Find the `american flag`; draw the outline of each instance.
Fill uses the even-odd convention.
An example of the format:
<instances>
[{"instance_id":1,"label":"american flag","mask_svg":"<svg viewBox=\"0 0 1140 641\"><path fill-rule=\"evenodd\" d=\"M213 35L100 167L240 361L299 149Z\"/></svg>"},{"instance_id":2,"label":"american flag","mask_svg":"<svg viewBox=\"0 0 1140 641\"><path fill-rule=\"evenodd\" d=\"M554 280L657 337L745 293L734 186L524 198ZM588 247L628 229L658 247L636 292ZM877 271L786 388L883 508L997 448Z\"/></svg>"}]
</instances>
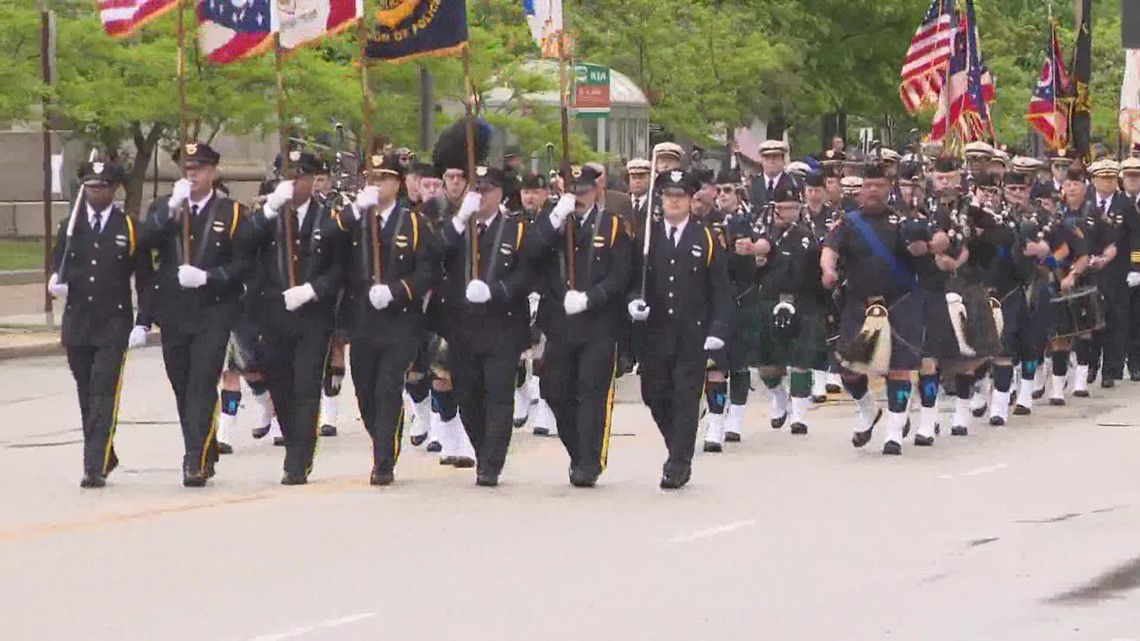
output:
<instances>
[{"instance_id":1,"label":"american flag","mask_svg":"<svg viewBox=\"0 0 1140 641\"><path fill-rule=\"evenodd\" d=\"M953 0L934 0L911 42L901 72L900 97L908 112L915 113L923 104L937 102L945 79L945 74L952 52L954 5Z\"/></svg>"},{"instance_id":2,"label":"american flag","mask_svg":"<svg viewBox=\"0 0 1140 641\"><path fill-rule=\"evenodd\" d=\"M989 120L988 104L994 100L996 91L993 76L981 63L977 45L976 23L973 18L972 0L967 0L968 14L961 19L953 39L953 55L949 63L948 74L949 79L941 94L938 109L933 119L930 142L940 142L950 133L951 129L955 130L959 141L965 143L982 139L987 131L992 132L992 125Z\"/></svg>"},{"instance_id":3,"label":"american flag","mask_svg":"<svg viewBox=\"0 0 1140 641\"><path fill-rule=\"evenodd\" d=\"M1062 49L1054 25L1051 31L1049 46L1038 84L1031 98L1027 116L1031 123L1045 138L1050 149L1057 149L1068 146L1068 134L1067 119L1060 101L1068 93L1070 84L1067 70L1064 65Z\"/></svg>"},{"instance_id":4,"label":"american flag","mask_svg":"<svg viewBox=\"0 0 1140 641\"><path fill-rule=\"evenodd\" d=\"M167 11L177 6L177 0L98 0L97 6L99 10L102 23L107 34L113 37L120 38L129 37L138 29L148 22L157 18Z\"/></svg>"},{"instance_id":5,"label":"american flag","mask_svg":"<svg viewBox=\"0 0 1140 641\"><path fill-rule=\"evenodd\" d=\"M271 8L270 0L201 0L198 8L200 49L212 63L225 64L259 54L273 45L273 34L275 30Z\"/></svg>"}]
</instances>

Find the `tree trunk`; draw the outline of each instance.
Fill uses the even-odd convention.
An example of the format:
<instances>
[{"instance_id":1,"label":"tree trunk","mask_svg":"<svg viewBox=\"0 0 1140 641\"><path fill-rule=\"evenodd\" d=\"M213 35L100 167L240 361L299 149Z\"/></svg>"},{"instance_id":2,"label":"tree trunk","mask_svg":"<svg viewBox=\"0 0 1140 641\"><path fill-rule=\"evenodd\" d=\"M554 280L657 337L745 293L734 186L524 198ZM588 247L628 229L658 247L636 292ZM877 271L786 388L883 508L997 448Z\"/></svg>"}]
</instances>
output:
<instances>
[{"instance_id":1,"label":"tree trunk","mask_svg":"<svg viewBox=\"0 0 1140 641\"><path fill-rule=\"evenodd\" d=\"M135 123L131 125L132 138L134 147L133 162L124 179L125 198L124 203L125 212L129 215L141 216L143 196L146 184L146 174L148 169L153 163L153 156L164 131L164 126L160 124L153 124L149 132L144 134L139 123Z\"/></svg>"}]
</instances>

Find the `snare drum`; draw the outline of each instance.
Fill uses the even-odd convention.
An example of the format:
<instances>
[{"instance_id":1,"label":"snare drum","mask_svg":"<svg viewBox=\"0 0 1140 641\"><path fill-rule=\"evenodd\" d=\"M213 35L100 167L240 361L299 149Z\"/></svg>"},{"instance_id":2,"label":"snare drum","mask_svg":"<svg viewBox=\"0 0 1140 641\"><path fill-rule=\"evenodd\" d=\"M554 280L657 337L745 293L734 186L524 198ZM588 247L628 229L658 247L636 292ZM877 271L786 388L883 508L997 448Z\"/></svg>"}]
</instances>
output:
<instances>
[{"instance_id":1,"label":"snare drum","mask_svg":"<svg viewBox=\"0 0 1140 641\"><path fill-rule=\"evenodd\" d=\"M1075 338L1105 328L1105 318L1104 298L1095 285L1081 288L1075 288L1068 293L1050 299L1055 319L1054 337L1060 339Z\"/></svg>"}]
</instances>

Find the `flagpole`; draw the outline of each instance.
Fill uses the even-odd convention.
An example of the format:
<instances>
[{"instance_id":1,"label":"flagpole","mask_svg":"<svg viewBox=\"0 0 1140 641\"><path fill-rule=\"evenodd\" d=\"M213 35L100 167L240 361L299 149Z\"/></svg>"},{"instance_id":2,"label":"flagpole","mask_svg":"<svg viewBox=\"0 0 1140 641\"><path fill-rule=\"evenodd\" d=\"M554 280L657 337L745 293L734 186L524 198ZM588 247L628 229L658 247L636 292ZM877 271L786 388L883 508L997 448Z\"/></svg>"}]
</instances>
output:
<instances>
[{"instance_id":1,"label":"flagpole","mask_svg":"<svg viewBox=\"0 0 1140 641\"><path fill-rule=\"evenodd\" d=\"M944 82L940 97L945 106L945 128L944 139L949 139L943 146L945 151L952 152L955 148L954 143L956 139L955 129L948 120L951 108L951 65L948 61L945 72ZM956 46L955 39L958 35L959 22L958 21L956 0L942 0L942 9L944 13L948 7L953 6L954 10L951 17L951 63L953 59Z\"/></svg>"},{"instance_id":2,"label":"flagpole","mask_svg":"<svg viewBox=\"0 0 1140 641\"><path fill-rule=\"evenodd\" d=\"M185 8L186 0L178 0L177 41L178 52L177 57L177 68L179 99L179 139L178 166L180 178L186 178L185 161L187 138L187 103L185 69L186 65L185 44ZM190 217L188 210L188 204L183 203L181 212L182 222L182 262L186 265L191 264L192 257Z\"/></svg>"},{"instance_id":3,"label":"flagpole","mask_svg":"<svg viewBox=\"0 0 1140 641\"><path fill-rule=\"evenodd\" d=\"M1052 149L1059 149L1060 145L1060 127L1058 117L1057 105L1060 98L1057 85L1057 72L1056 50L1055 46L1056 40L1056 22L1053 17L1052 10L1052 0L1047 3L1047 11L1050 28L1050 36L1048 45L1049 49L1047 56L1050 66L1049 74L1050 72L1053 98L1053 133L1050 141Z\"/></svg>"},{"instance_id":4,"label":"flagpole","mask_svg":"<svg viewBox=\"0 0 1140 641\"><path fill-rule=\"evenodd\" d=\"M372 169L373 140L372 115L372 104L367 53L368 27L364 17L368 11L365 5L358 26L360 77L362 96L363 134L365 140L363 166L363 179L361 189L366 186L368 171ZM371 247L371 253L373 265L372 276L374 284L381 284L383 276L382 272L381 251L378 224L378 220L371 215L371 210L361 213L364 220L364 214L369 214L367 218Z\"/></svg>"},{"instance_id":5,"label":"flagpole","mask_svg":"<svg viewBox=\"0 0 1140 641\"><path fill-rule=\"evenodd\" d=\"M466 91L466 110L467 114L466 131L467 179L469 192L474 189L475 175L475 107L474 84L472 74L470 54L470 43L463 46L462 54ZM479 247L478 238L475 230L476 220L472 217L469 230L470 246L471 280L477 280L479 276Z\"/></svg>"},{"instance_id":6,"label":"flagpole","mask_svg":"<svg viewBox=\"0 0 1140 641\"><path fill-rule=\"evenodd\" d=\"M560 113L562 153L561 172L563 180L563 193L572 193L572 178L569 141L569 84L567 76L569 66L568 62L569 46L567 39L565 9L563 9L563 28L559 36ZM567 286L571 290L575 289L576 283L575 255L576 243L576 225L568 224L565 229Z\"/></svg>"},{"instance_id":7,"label":"flagpole","mask_svg":"<svg viewBox=\"0 0 1140 641\"><path fill-rule=\"evenodd\" d=\"M281 45L280 31L274 35L274 61L277 90L277 113L279 128L279 143L281 159L280 167L282 180L287 180L290 173L290 161L288 145L288 126L285 104L286 100L283 69L284 65L284 51ZM281 213L281 220L284 225L284 233L286 268L286 275L289 287L295 287L297 278L294 257L294 209L291 203L287 203Z\"/></svg>"}]
</instances>

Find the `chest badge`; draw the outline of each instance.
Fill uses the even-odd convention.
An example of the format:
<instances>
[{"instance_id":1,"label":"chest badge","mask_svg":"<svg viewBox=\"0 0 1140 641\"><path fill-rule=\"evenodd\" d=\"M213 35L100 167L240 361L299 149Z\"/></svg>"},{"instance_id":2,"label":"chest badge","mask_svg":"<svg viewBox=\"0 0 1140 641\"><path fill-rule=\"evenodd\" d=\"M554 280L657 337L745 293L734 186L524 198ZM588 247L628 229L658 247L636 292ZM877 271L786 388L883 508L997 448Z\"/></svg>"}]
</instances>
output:
<instances>
[{"instance_id":1,"label":"chest badge","mask_svg":"<svg viewBox=\"0 0 1140 641\"><path fill-rule=\"evenodd\" d=\"M212 225L213 231L217 233L224 233L226 230L226 226L224 222L215 220Z\"/></svg>"},{"instance_id":2,"label":"chest badge","mask_svg":"<svg viewBox=\"0 0 1140 641\"><path fill-rule=\"evenodd\" d=\"M115 236L115 241L117 246L123 248L127 247L128 241L127 236L119 234Z\"/></svg>"}]
</instances>

